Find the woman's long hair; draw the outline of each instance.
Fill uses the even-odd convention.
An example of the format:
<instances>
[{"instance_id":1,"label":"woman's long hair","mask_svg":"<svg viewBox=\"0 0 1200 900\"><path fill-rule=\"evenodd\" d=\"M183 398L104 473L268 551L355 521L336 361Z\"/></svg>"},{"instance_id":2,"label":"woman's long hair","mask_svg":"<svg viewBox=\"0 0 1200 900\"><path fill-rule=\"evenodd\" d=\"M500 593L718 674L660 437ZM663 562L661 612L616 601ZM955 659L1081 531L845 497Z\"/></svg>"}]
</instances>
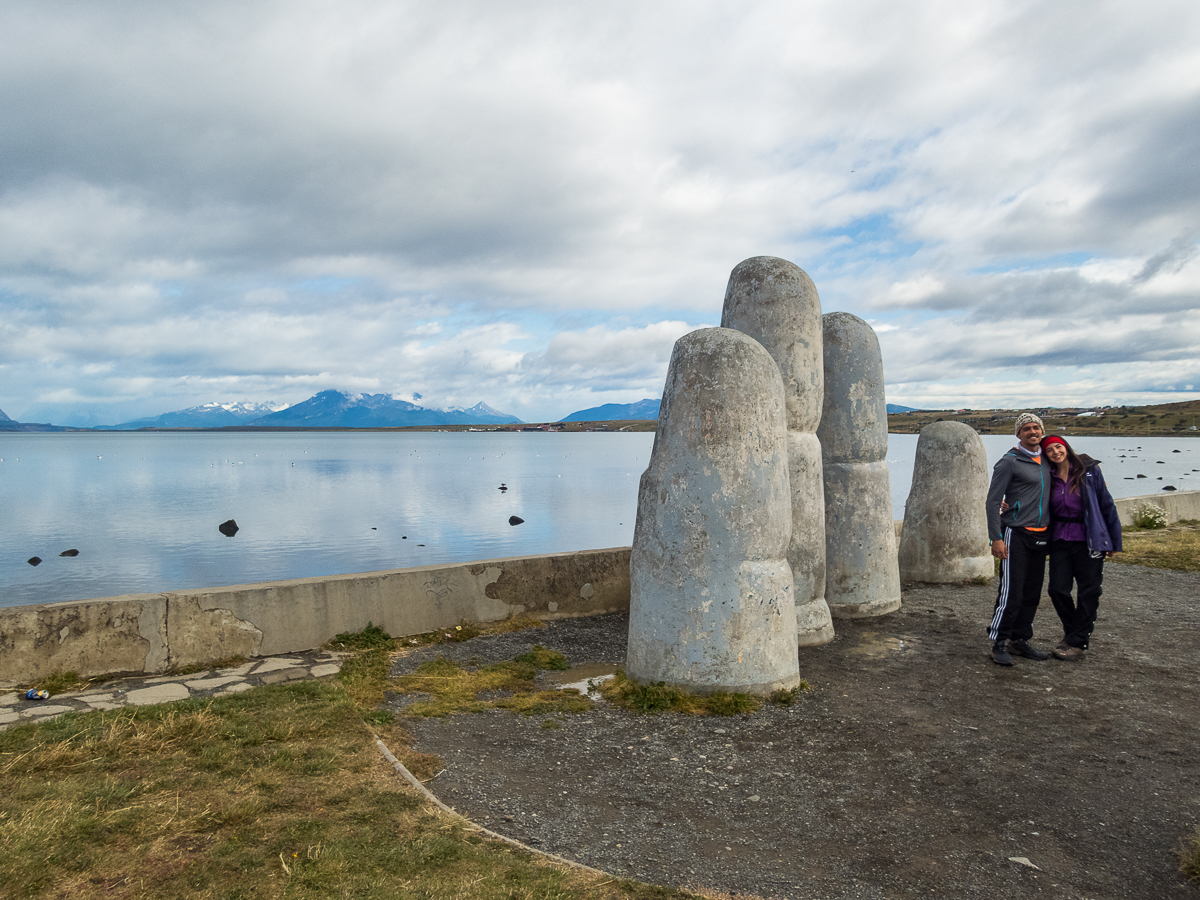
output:
<instances>
[{"instance_id":1,"label":"woman's long hair","mask_svg":"<svg viewBox=\"0 0 1200 900\"><path fill-rule=\"evenodd\" d=\"M1085 465L1063 436L1055 435L1053 436L1061 440L1066 450L1069 469L1067 485L1070 492L1078 494L1081 490L1080 485L1085 473Z\"/></svg>"}]
</instances>

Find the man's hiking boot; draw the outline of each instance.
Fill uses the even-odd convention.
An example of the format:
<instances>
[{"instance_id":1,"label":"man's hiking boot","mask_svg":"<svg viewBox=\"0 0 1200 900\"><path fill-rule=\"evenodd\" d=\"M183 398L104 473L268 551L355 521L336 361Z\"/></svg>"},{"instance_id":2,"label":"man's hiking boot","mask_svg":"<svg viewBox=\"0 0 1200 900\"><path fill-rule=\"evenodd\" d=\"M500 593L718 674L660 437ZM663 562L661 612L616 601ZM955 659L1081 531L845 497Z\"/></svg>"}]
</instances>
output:
<instances>
[{"instance_id":1,"label":"man's hiking boot","mask_svg":"<svg viewBox=\"0 0 1200 900\"><path fill-rule=\"evenodd\" d=\"M1064 642L1059 645L1053 652L1053 656L1057 659L1067 661L1079 661L1083 659L1086 651L1082 648L1076 647L1069 645Z\"/></svg>"},{"instance_id":2,"label":"man's hiking boot","mask_svg":"<svg viewBox=\"0 0 1200 900\"><path fill-rule=\"evenodd\" d=\"M1031 660L1042 661L1047 660L1050 654L1032 647L1026 640L1010 640L1007 648L1011 654L1021 656Z\"/></svg>"},{"instance_id":3,"label":"man's hiking boot","mask_svg":"<svg viewBox=\"0 0 1200 900\"><path fill-rule=\"evenodd\" d=\"M993 662L999 665L1006 666L1013 666L1013 660L1008 650L1003 642L994 642L990 655Z\"/></svg>"}]
</instances>

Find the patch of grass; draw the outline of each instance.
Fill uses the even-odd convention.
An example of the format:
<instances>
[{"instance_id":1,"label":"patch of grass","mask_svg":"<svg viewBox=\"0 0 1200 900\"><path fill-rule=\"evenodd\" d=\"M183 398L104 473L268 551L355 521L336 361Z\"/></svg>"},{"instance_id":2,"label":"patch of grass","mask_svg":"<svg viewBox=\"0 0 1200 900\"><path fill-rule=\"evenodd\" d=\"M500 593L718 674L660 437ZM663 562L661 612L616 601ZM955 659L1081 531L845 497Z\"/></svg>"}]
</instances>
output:
<instances>
[{"instance_id":1,"label":"patch of grass","mask_svg":"<svg viewBox=\"0 0 1200 900\"><path fill-rule=\"evenodd\" d=\"M549 900L685 898L688 894L554 868L529 855L490 841L420 799L380 757L356 696L374 697L379 659L388 655L378 648L365 652L344 680L309 681L258 688L226 698L62 716L52 721L19 726L0 733L0 895L13 898L78 896L175 900L179 898L356 898L439 897L491 900L542 898ZM411 759L403 733L384 724L382 737L419 778L436 775L436 758Z\"/></svg>"},{"instance_id":2,"label":"patch of grass","mask_svg":"<svg viewBox=\"0 0 1200 900\"><path fill-rule=\"evenodd\" d=\"M80 691L86 689L88 682L80 678L77 672L72 671L68 672L57 671L40 679L19 686L19 691L23 693L30 688L36 688L48 691L52 696L70 691Z\"/></svg>"},{"instance_id":3,"label":"patch of grass","mask_svg":"<svg viewBox=\"0 0 1200 900\"><path fill-rule=\"evenodd\" d=\"M182 675L193 674L213 670L237 667L249 661L247 657L241 656L232 656L206 662L173 667L167 670L164 674L169 675Z\"/></svg>"},{"instance_id":4,"label":"patch of grass","mask_svg":"<svg viewBox=\"0 0 1200 900\"><path fill-rule=\"evenodd\" d=\"M811 690L811 686L807 681L802 679L796 687L789 689L778 689L772 692L768 698L771 703L784 706L790 706L795 704L798 700L800 694Z\"/></svg>"},{"instance_id":5,"label":"patch of grass","mask_svg":"<svg viewBox=\"0 0 1200 900\"><path fill-rule=\"evenodd\" d=\"M440 717L460 712L478 712L491 708L504 708L527 715L578 712L592 708L592 702L577 691L534 691L537 665L524 658L530 654L524 654L516 660L486 665L468 671L449 659L441 658L421 664L415 673L394 679L391 686L400 693L428 695L429 699L416 701L405 708L406 715ZM561 658L561 654L548 654L544 659Z\"/></svg>"},{"instance_id":6,"label":"patch of grass","mask_svg":"<svg viewBox=\"0 0 1200 900\"><path fill-rule=\"evenodd\" d=\"M506 633L545 627L543 622L530 615L523 614L498 621L487 623L471 623L464 619L456 627L420 634L407 636L399 642L400 649L404 649L408 647L461 642L477 636Z\"/></svg>"},{"instance_id":7,"label":"patch of grass","mask_svg":"<svg viewBox=\"0 0 1200 900\"><path fill-rule=\"evenodd\" d=\"M1192 572L1200 571L1200 523L1188 521L1176 523L1160 530L1139 530L1131 529L1122 531L1123 551L1113 558L1114 562Z\"/></svg>"},{"instance_id":8,"label":"patch of grass","mask_svg":"<svg viewBox=\"0 0 1200 900\"><path fill-rule=\"evenodd\" d=\"M367 626L359 632L345 632L337 634L334 638L324 644L322 649L337 651L346 651L380 649L392 650L395 646L395 639L380 627L368 622Z\"/></svg>"},{"instance_id":9,"label":"patch of grass","mask_svg":"<svg viewBox=\"0 0 1200 900\"><path fill-rule=\"evenodd\" d=\"M623 671L618 671L614 677L598 687L601 694L609 702L635 712L652 713L669 711L692 715L733 715L753 712L760 706L760 702L749 695L741 693L718 692L710 694L695 694L661 682L653 684L642 685L628 678Z\"/></svg>"},{"instance_id":10,"label":"patch of grass","mask_svg":"<svg viewBox=\"0 0 1200 900\"><path fill-rule=\"evenodd\" d=\"M516 661L531 664L537 669L548 670L566 670L570 667L564 655L557 651L547 650L543 645L536 645L529 651L514 658Z\"/></svg>"},{"instance_id":11,"label":"patch of grass","mask_svg":"<svg viewBox=\"0 0 1200 900\"><path fill-rule=\"evenodd\" d=\"M1195 882L1200 883L1200 828L1196 828L1191 836L1184 839L1178 852L1180 861L1179 870L1181 874Z\"/></svg>"},{"instance_id":12,"label":"patch of grass","mask_svg":"<svg viewBox=\"0 0 1200 900\"><path fill-rule=\"evenodd\" d=\"M387 651L381 647L360 652L343 660L342 667L337 677L355 703L364 709L371 710L381 704L389 687L390 664L391 660Z\"/></svg>"}]
</instances>

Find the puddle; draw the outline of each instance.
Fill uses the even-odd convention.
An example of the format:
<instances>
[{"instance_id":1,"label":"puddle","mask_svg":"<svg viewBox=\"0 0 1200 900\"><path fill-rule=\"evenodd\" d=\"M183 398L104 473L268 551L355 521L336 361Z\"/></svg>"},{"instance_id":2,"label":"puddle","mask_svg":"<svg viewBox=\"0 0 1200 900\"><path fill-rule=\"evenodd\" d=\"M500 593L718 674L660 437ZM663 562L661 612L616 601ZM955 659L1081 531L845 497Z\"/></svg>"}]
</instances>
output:
<instances>
[{"instance_id":1,"label":"puddle","mask_svg":"<svg viewBox=\"0 0 1200 900\"><path fill-rule=\"evenodd\" d=\"M853 655L865 657L871 659L879 658L892 654L914 649L916 643L909 637L883 636L876 632L862 632L860 642L854 646L846 648L846 652Z\"/></svg>"},{"instance_id":2,"label":"puddle","mask_svg":"<svg viewBox=\"0 0 1200 900\"><path fill-rule=\"evenodd\" d=\"M617 667L610 664L585 664L561 671L546 672L547 680L553 683L554 687L561 689L573 688L585 695L592 694L593 698L599 697L594 692L594 687L614 677ZM593 691L589 692L589 681Z\"/></svg>"}]
</instances>

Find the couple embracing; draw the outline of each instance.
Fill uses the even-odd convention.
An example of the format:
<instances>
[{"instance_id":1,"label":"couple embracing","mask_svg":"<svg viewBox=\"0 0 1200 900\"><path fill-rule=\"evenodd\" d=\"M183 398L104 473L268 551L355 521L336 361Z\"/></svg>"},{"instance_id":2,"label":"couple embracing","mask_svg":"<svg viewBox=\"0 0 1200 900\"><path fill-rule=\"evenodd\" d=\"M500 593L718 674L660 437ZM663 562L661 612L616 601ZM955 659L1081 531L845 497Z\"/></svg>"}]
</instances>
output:
<instances>
[{"instance_id":1,"label":"couple embracing","mask_svg":"<svg viewBox=\"0 0 1200 900\"><path fill-rule=\"evenodd\" d=\"M1047 555L1050 561L1049 594L1062 623L1064 638L1052 652L1057 659L1075 661L1083 658L1095 623L1102 586L1104 559L1123 549L1118 513L1097 462L1087 455L1077 455L1061 436L1044 436L1042 419L1031 413L1022 413L1015 422L1019 443L995 464L987 499L987 522L992 555L1000 559L1000 582L994 613L988 628L993 662L1011 667L1014 654L1033 660L1046 660L1050 654L1031 646L1032 624L1040 599Z\"/></svg>"}]
</instances>

